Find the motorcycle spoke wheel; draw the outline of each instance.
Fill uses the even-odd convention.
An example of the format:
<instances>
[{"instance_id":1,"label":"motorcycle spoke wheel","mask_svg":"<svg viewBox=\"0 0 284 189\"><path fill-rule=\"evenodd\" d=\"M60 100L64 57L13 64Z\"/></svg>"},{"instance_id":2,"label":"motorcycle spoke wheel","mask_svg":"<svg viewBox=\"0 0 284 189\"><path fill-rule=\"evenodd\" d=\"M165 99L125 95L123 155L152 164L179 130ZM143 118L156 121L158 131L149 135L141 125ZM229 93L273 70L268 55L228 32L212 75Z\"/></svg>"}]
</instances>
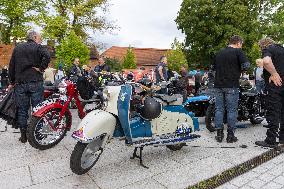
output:
<instances>
[{"instance_id":1,"label":"motorcycle spoke wheel","mask_svg":"<svg viewBox=\"0 0 284 189\"><path fill-rule=\"evenodd\" d=\"M41 150L49 149L59 143L64 137L67 131L67 124L69 120L69 118L67 114L64 115L61 120L60 123L57 123L61 109L53 109L49 111L42 117L33 117L27 133L29 143L34 147Z\"/></svg>"}]
</instances>

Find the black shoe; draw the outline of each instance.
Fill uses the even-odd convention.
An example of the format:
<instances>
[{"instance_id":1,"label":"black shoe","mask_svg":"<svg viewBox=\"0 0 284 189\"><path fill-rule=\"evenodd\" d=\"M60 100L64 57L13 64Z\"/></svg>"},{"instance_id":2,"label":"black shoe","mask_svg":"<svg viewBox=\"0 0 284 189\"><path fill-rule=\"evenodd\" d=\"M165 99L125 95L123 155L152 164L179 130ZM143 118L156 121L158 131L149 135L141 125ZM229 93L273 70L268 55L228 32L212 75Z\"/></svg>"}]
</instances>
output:
<instances>
[{"instance_id":1,"label":"black shoe","mask_svg":"<svg viewBox=\"0 0 284 189\"><path fill-rule=\"evenodd\" d=\"M223 129L217 129L217 136L215 136L216 141L220 143L221 143L224 137L224 134Z\"/></svg>"},{"instance_id":2,"label":"black shoe","mask_svg":"<svg viewBox=\"0 0 284 189\"><path fill-rule=\"evenodd\" d=\"M227 143L233 143L238 141L238 138L234 136L234 133L230 132L228 132L227 137L226 139Z\"/></svg>"},{"instance_id":3,"label":"black shoe","mask_svg":"<svg viewBox=\"0 0 284 189\"><path fill-rule=\"evenodd\" d=\"M265 141L256 141L255 144L262 147L274 148L278 146L278 144L276 143L268 143L268 142L264 140Z\"/></svg>"},{"instance_id":4,"label":"black shoe","mask_svg":"<svg viewBox=\"0 0 284 189\"><path fill-rule=\"evenodd\" d=\"M20 142L25 143L27 142L27 138L26 131L25 129L20 129L21 133L21 137L19 139Z\"/></svg>"}]
</instances>

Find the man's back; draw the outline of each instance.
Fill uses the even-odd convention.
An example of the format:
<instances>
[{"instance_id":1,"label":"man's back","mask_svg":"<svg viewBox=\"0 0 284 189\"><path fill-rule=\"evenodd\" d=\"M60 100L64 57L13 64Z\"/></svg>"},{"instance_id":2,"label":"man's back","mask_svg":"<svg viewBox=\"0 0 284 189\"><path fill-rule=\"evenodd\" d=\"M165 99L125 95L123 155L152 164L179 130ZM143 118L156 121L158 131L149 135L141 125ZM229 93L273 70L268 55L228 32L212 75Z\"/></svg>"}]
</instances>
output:
<instances>
[{"instance_id":1,"label":"man's back","mask_svg":"<svg viewBox=\"0 0 284 189\"><path fill-rule=\"evenodd\" d=\"M238 48L228 47L226 47L218 52L215 58L214 63L214 70L216 71L215 76L214 87L217 88L234 88L234 87L238 88L239 86L239 79L241 74L241 70L242 64L248 62L242 50Z\"/></svg>"},{"instance_id":2,"label":"man's back","mask_svg":"<svg viewBox=\"0 0 284 189\"><path fill-rule=\"evenodd\" d=\"M275 68L281 77L284 78L284 48L280 45L270 45L268 48L263 50L263 57L268 56L270 56L275 67ZM264 70L264 77L266 81L267 82L270 76L270 74L266 71L268 70Z\"/></svg>"},{"instance_id":3,"label":"man's back","mask_svg":"<svg viewBox=\"0 0 284 189\"><path fill-rule=\"evenodd\" d=\"M39 72L32 67L34 67L38 68L42 71L47 67L50 60L50 58L49 54L46 49L45 49L40 45L32 41L28 41L28 42L17 45L14 50L11 59L9 67L9 75L12 81L12 82L23 83L37 81L42 81L42 73Z\"/></svg>"}]
</instances>

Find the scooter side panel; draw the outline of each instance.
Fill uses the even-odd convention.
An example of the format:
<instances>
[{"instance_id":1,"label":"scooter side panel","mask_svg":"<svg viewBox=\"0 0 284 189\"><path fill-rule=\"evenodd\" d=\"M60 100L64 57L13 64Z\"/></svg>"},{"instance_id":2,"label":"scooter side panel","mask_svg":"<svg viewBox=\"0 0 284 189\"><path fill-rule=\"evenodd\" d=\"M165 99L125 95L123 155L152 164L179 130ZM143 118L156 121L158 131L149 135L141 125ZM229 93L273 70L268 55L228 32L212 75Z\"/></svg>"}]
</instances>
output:
<instances>
[{"instance_id":1,"label":"scooter side panel","mask_svg":"<svg viewBox=\"0 0 284 189\"><path fill-rule=\"evenodd\" d=\"M194 131L199 130L199 125L198 118L194 117L194 113L192 112L187 111L183 106L166 106L162 108L165 110L171 112L177 112L181 114L185 114L189 116L190 116L193 121L193 123Z\"/></svg>"},{"instance_id":2,"label":"scooter side panel","mask_svg":"<svg viewBox=\"0 0 284 189\"><path fill-rule=\"evenodd\" d=\"M94 110L86 115L76 130L73 132L72 137L83 142L88 143L90 142L97 137L101 135L106 134L110 136L112 136L114 132L116 124L116 118L110 113L106 112L102 110Z\"/></svg>"},{"instance_id":3,"label":"scooter side panel","mask_svg":"<svg viewBox=\"0 0 284 189\"><path fill-rule=\"evenodd\" d=\"M130 124L132 136L132 138L145 137L152 137L151 123L149 121L145 120L139 116L136 116L130 120Z\"/></svg>"},{"instance_id":4,"label":"scooter side panel","mask_svg":"<svg viewBox=\"0 0 284 189\"><path fill-rule=\"evenodd\" d=\"M164 109L159 117L151 121L153 135L164 135L177 132L176 131L178 127L185 126L191 128L192 131L195 131L194 127L194 123L192 117L186 114L177 112L169 111Z\"/></svg>"}]
</instances>

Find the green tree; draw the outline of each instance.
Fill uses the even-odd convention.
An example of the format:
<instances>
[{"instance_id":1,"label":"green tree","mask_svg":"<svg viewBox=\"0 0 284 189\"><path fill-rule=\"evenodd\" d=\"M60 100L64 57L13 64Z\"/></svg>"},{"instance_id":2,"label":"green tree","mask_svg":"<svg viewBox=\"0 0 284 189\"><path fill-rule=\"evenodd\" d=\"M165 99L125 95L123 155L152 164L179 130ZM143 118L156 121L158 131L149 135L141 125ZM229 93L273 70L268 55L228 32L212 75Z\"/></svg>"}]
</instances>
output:
<instances>
[{"instance_id":1,"label":"green tree","mask_svg":"<svg viewBox=\"0 0 284 189\"><path fill-rule=\"evenodd\" d=\"M185 54L184 55L183 48L184 50L182 43L181 43L175 38L173 43L171 45L171 50L169 50L166 54L166 55L168 62L168 66L170 70L179 72L182 65L183 66L188 67L188 65Z\"/></svg>"},{"instance_id":2,"label":"green tree","mask_svg":"<svg viewBox=\"0 0 284 189\"><path fill-rule=\"evenodd\" d=\"M0 25L1 41L5 43L6 44L10 44L11 42L11 38L18 39L25 37L27 32L31 27L28 26L28 23L30 23L36 20L36 18L40 12L43 12L43 10L46 4L44 0L1 0L0 5Z\"/></svg>"},{"instance_id":3,"label":"green tree","mask_svg":"<svg viewBox=\"0 0 284 189\"><path fill-rule=\"evenodd\" d=\"M251 62L254 62L255 57L259 56L255 49L255 44L260 38L269 33L269 27L275 25L279 29L278 25L283 25L283 8L280 6L282 1L278 0L271 1L269 0L232 0L228 1L214 0L184 0L176 20L178 27L186 36L185 43L187 54L187 58L189 62L193 62L199 65L208 65L214 54L228 43L228 39L233 35L239 35L243 37L245 42L243 47Z\"/></svg>"},{"instance_id":4,"label":"green tree","mask_svg":"<svg viewBox=\"0 0 284 189\"><path fill-rule=\"evenodd\" d=\"M90 57L90 51L89 49L83 42L80 38L80 37L76 35L74 31L70 31L72 32L60 42L62 43L57 47L56 48L56 52L57 64L62 63L63 63L65 69L66 67L68 71L69 70L75 58L77 57L80 59L80 63L81 65L88 64Z\"/></svg>"},{"instance_id":5,"label":"green tree","mask_svg":"<svg viewBox=\"0 0 284 189\"><path fill-rule=\"evenodd\" d=\"M136 60L135 55L133 51L133 47L132 49L129 45L129 49L128 47L127 51L126 55L125 55L123 60L122 67L126 69L133 69L137 68Z\"/></svg>"},{"instance_id":6,"label":"green tree","mask_svg":"<svg viewBox=\"0 0 284 189\"><path fill-rule=\"evenodd\" d=\"M122 66L119 61L120 60L118 60L114 58L107 58L106 57L105 62L109 67L110 65L111 71L121 72L120 71L122 70Z\"/></svg>"},{"instance_id":7,"label":"green tree","mask_svg":"<svg viewBox=\"0 0 284 189\"><path fill-rule=\"evenodd\" d=\"M107 30L111 30L115 28L114 24L106 19L105 17L98 15L98 10L102 10L103 12L107 11L108 4L108 0L51 0L51 6L55 9L56 13L55 15L51 15L41 14L41 23L44 30L44 34L47 38L59 41L63 39L65 35L69 33L72 30L79 36L83 39L87 39L88 35L87 31L93 31L101 30L99 31Z\"/></svg>"}]
</instances>

